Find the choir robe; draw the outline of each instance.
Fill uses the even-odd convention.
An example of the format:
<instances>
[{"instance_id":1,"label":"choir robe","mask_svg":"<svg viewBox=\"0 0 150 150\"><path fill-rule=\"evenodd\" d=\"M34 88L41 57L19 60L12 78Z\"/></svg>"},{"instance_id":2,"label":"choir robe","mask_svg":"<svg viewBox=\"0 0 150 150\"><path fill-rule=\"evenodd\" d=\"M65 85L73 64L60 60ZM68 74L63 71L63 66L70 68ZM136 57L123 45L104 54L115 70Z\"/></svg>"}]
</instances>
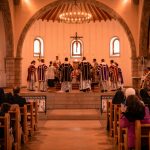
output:
<instances>
[{"instance_id":1,"label":"choir robe","mask_svg":"<svg viewBox=\"0 0 150 150\"><path fill-rule=\"evenodd\" d=\"M28 73L27 77L28 87L27 86L28 90L35 90L36 76L36 69L34 65L32 63L28 68Z\"/></svg>"},{"instance_id":2,"label":"choir robe","mask_svg":"<svg viewBox=\"0 0 150 150\"><path fill-rule=\"evenodd\" d=\"M102 63L98 66L97 71L101 82L102 81L108 81L109 77L109 69L107 64L103 63Z\"/></svg>"},{"instance_id":3,"label":"choir robe","mask_svg":"<svg viewBox=\"0 0 150 150\"><path fill-rule=\"evenodd\" d=\"M81 62L78 67L80 70L82 74L82 80L91 80L91 69L93 68L91 64L88 62L84 60L84 61Z\"/></svg>"},{"instance_id":4,"label":"choir robe","mask_svg":"<svg viewBox=\"0 0 150 150\"><path fill-rule=\"evenodd\" d=\"M42 64L38 66L37 72L38 76L38 81L45 81L46 79L46 73L47 67L43 62Z\"/></svg>"},{"instance_id":5,"label":"choir robe","mask_svg":"<svg viewBox=\"0 0 150 150\"><path fill-rule=\"evenodd\" d=\"M109 68L110 81L113 82L117 83L118 81L118 67L114 65L111 65Z\"/></svg>"},{"instance_id":6,"label":"choir robe","mask_svg":"<svg viewBox=\"0 0 150 150\"><path fill-rule=\"evenodd\" d=\"M81 71L80 80L80 90L84 90L91 89L91 69L93 68L90 63L85 60L81 62L78 67L79 67L80 71Z\"/></svg>"},{"instance_id":7,"label":"choir robe","mask_svg":"<svg viewBox=\"0 0 150 150\"><path fill-rule=\"evenodd\" d=\"M125 83L124 82L122 72L121 68L118 68L118 79L121 84Z\"/></svg>"},{"instance_id":8,"label":"choir robe","mask_svg":"<svg viewBox=\"0 0 150 150\"><path fill-rule=\"evenodd\" d=\"M97 70L98 76L99 74L100 83L100 87L102 92L104 92L108 90L108 84L109 74L109 70L108 65L104 62L103 62L98 66Z\"/></svg>"},{"instance_id":9,"label":"choir robe","mask_svg":"<svg viewBox=\"0 0 150 150\"><path fill-rule=\"evenodd\" d=\"M59 68L59 70L61 73L61 83L62 81L61 86L61 91L66 92L70 92L72 88L71 82L72 78L71 80L71 74L73 70L73 69L72 65L67 62L66 62L62 64L61 64Z\"/></svg>"},{"instance_id":10,"label":"choir robe","mask_svg":"<svg viewBox=\"0 0 150 150\"><path fill-rule=\"evenodd\" d=\"M95 61L93 66L92 73L92 81L96 83L100 82L97 80L99 80L98 77L97 73L98 63L96 62Z\"/></svg>"},{"instance_id":11,"label":"choir robe","mask_svg":"<svg viewBox=\"0 0 150 150\"><path fill-rule=\"evenodd\" d=\"M73 70L73 68L71 64L67 63L64 63L60 65L59 70L61 73L61 82L67 81L71 82L71 73Z\"/></svg>"},{"instance_id":12,"label":"choir robe","mask_svg":"<svg viewBox=\"0 0 150 150\"><path fill-rule=\"evenodd\" d=\"M28 69L27 81L29 82L32 81L36 82L36 70L35 66L31 64Z\"/></svg>"}]
</instances>

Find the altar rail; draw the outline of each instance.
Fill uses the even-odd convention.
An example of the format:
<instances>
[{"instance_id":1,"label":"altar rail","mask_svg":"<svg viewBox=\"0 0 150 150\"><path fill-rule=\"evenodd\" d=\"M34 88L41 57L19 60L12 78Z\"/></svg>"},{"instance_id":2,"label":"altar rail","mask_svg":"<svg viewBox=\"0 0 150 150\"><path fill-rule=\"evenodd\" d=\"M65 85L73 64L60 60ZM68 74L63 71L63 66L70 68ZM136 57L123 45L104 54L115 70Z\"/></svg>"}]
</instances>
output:
<instances>
[{"instance_id":1,"label":"altar rail","mask_svg":"<svg viewBox=\"0 0 150 150\"><path fill-rule=\"evenodd\" d=\"M46 108L46 99L47 99L45 95L39 95L37 96L33 95L35 96L29 95L31 96L26 95L22 96L26 99L26 102L33 102L37 101L38 111L40 113L46 113L47 109Z\"/></svg>"},{"instance_id":2,"label":"altar rail","mask_svg":"<svg viewBox=\"0 0 150 150\"><path fill-rule=\"evenodd\" d=\"M107 112L107 101L109 101L113 99L114 95L101 95L100 98L100 109L101 115L103 112Z\"/></svg>"}]
</instances>

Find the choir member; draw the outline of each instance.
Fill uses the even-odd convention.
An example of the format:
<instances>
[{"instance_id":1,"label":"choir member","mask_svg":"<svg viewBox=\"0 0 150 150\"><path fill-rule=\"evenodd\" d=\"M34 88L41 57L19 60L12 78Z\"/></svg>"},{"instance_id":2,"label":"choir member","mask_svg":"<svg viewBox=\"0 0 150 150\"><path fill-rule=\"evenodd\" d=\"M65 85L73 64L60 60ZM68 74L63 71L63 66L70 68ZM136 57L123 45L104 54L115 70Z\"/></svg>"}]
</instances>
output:
<instances>
[{"instance_id":1,"label":"choir member","mask_svg":"<svg viewBox=\"0 0 150 150\"><path fill-rule=\"evenodd\" d=\"M33 60L28 68L27 83L28 81L28 90L33 91L35 90L36 76L36 67L35 66L36 62Z\"/></svg>"},{"instance_id":2,"label":"choir member","mask_svg":"<svg viewBox=\"0 0 150 150\"><path fill-rule=\"evenodd\" d=\"M44 59L41 59L41 62L39 66L38 67L37 71L38 77L39 87L39 91L42 91L43 92L47 90L46 76L47 67L44 63Z\"/></svg>"},{"instance_id":3,"label":"choir member","mask_svg":"<svg viewBox=\"0 0 150 150\"><path fill-rule=\"evenodd\" d=\"M66 56L65 61L65 62L60 65L59 70L61 73L61 91L66 92L70 92L72 88L71 81L71 74L73 70L73 69L72 65L68 62L68 58Z\"/></svg>"},{"instance_id":4,"label":"choir member","mask_svg":"<svg viewBox=\"0 0 150 150\"><path fill-rule=\"evenodd\" d=\"M49 66L49 67L47 71L47 81L48 87L54 87L55 75L56 68L54 66L51 60Z\"/></svg>"},{"instance_id":5,"label":"choir member","mask_svg":"<svg viewBox=\"0 0 150 150\"><path fill-rule=\"evenodd\" d=\"M122 70L119 66L118 63L115 62L116 66L118 69L118 88L124 89L123 88L123 84L124 82L123 77Z\"/></svg>"},{"instance_id":6,"label":"choir member","mask_svg":"<svg viewBox=\"0 0 150 150\"><path fill-rule=\"evenodd\" d=\"M111 85L111 90L113 91L117 89L118 89L118 69L113 60L110 61L109 73Z\"/></svg>"},{"instance_id":7,"label":"choir member","mask_svg":"<svg viewBox=\"0 0 150 150\"><path fill-rule=\"evenodd\" d=\"M86 57L83 57L83 59L81 63L79 64L79 68L81 72L80 77L80 91L84 91L84 92L92 90L91 89L91 72L92 66L86 59Z\"/></svg>"},{"instance_id":8,"label":"choir member","mask_svg":"<svg viewBox=\"0 0 150 150\"><path fill-rule=\"evenodd\" d=\"M93 59L93 63L92 76L92 82L96 83L100 82L98 80L97 70L98 66L98 63L96 59Z\"/></svg>"},{"instance_id":9,"label":"choir member","mask_svg":"<svg viewBox=\"0 0 150 150\"><path fill-rule=\"evenodd\" d=\"M108 90L108 86L109 74L109 69L107 64L106 64L104 59L101 59L101 64L98 66L97 71L97 72L99 76L100 82L101 92L106 92Z\"/></svg>"}]
</instances>

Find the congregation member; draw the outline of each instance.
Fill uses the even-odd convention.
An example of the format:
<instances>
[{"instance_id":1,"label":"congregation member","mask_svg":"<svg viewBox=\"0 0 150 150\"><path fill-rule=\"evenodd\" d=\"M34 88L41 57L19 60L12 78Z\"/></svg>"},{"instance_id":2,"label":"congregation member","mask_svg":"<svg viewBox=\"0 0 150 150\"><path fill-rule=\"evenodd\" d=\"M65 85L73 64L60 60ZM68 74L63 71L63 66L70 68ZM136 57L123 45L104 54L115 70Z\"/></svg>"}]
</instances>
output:
<instances>
[{"instance_id":1,"label":"congregation member","mask_svg":"<svg viewBox=\"0 0 150 150\"><path fill-rule=\"evenodd\" d=\"M47 67L44 62L44 59L41 59L40 64L37 69L38 79L39 85L38 89L39 87L39 91L43 92L47 90L46 74L47 68Z\"/></svg>"},{"instance_id":2,"label":"congregation member","mask_svg":"<svg viewBox=\"0 0 150 150\"><path fill-rule=\"evenodd\" d=\"M150 95L148 94L148 90L145 88L144 88L140 90L140 96L141 98L145 105L146 104L147 104L150 110Z\"/></svg>"},{"instance_id":3,"label":"congregation member","mask_svg":"<svg viewBox=\"0 0 150 150\"><path fill-rule=\"evenodd\" d=\"M35 68L36 61L33 60L28 68L27 83L28 81L28 90L33 91L35 90L36 76L36 66Z\"/></svg>"},{"instance_id":4,"label":"congregation member","mask_svg":"<svg viewBox=\"0 0 150 150\"><path fill-rule=\"evenodd\" d=\"M92 82L97 83L99 82L97 73L98 63L96 59L94 57L93 61L93 65L92 74Z\"/></svg>"},{"instance_id":5,"label":"congregation member","mask_svg":"<svg viewBox=\"0 0 150 150\"><path fill-rule=\"evenodd\" d=\"M109 82L108 84L109 78L109 69L107 64L106 64L104 59L101 59L101 62L97 69L97 72L99 76L101 92L107 92L109 88Z\"/></svg>"},{"instance_id":6,"label":"congregation member","mask_svg":"<svg viewBox=\"0 0 150 150\"><path fill-rule=\"evenodd\" d=\"M26 103L27 105L25 98L24 99L21 95L20 97L20 87L16 87L14 88L13 89L13 104L17 104L21 107L23 107Z\"/></svg>"},{"instance_id":7,"label":"congregation member","mask_svg":"<svg viewBox=\"0 0 150 150\"><path fill-rule=\"evenodd\" d=\"M5 96L4 89L2 88L0 88L0 105L4 103L5 101Z\"/></svg>"},{"instance_id":8,"label":"congregation member","mask_svg":"<svg viewBox=\"0 0 150 150\"><path fill-rule=\"evenodd\" d=\"M116 61L115 64L118 70L118 88L122 88L123 89L124 80L123 79L122 69L120 68L118 63Z\"/></svg>"},{"instance_id":9,"label":"congregation member","mask_svg":"<svg viewBox=\"0 0 150 150\"><path fill-rule=\"evenodd\" d=\"M66 92L70 92L72 89L71 78L71 74L73 70L73 69L72 65L68 62L68 58L66 56L64 63L61 64L59 68L59 70L61 74L61 91Z\"/></svg>"},{"instance_id":10,"label":"congregation member","mask_svg":"<svg viewBox=\"0 0 150 150\"><path fill-rule=\"evenodd\" d=\"M125 97L124 93L120 87L116 92L112 100L112 104L120 104L125 102Z\"/></svg>"},{"instance_id":11,"label":"congregation member","mask_svg":"<svg viewBox=\"0 0 150 150\"><path fill-rule=\"evenodd\" d=\"M114 91L118 89L118 71L117 67L114 62L114 60L110 60L110 64L109 71L110 81L111 85L109 86L111 86L111 90Z\"/></svg>"},{"instance_id":12,"label":"congregation member","mask_svg":"<svg viewBox=\"0 0 150 150\"><path fill-rule=\"evenodd\" d=\"M141 120L141 123L145 124L146 123L150 124L150 119L149 110L140 100L136 95L129 95L126 100L126 104L125 105L121 105L121 109L122 113L120 120L120 124L121 128L127 128L128 130L128 149L132 149L131 150L135 148L135 121L137 120Z\"/></svg>"},{"instance_id":13,"label":"congregation member","mask_svg":"<svg viewBox=\"0 0 150 150\"><path fill-rule=\"evenodd\" d=\"M47 81L48 87L54 87L55 83L55 73L56 69L53 64L51 60L48 68L47 71Z\"/></svg>"},{"instance_id":14,"label":"congregation member","mask_svg":"<svg viewBox=\"0 0 150 150\"><path fill-rule=\"evenodd\" d=\"M83 57L83 59L81 63L79 64L78 68L79 68L81 73L80 74L80 91L87 92L85 91L90 91L91 89L91 72L92 66L86 59L86 57Z\"/></svg>"}]
</instances>

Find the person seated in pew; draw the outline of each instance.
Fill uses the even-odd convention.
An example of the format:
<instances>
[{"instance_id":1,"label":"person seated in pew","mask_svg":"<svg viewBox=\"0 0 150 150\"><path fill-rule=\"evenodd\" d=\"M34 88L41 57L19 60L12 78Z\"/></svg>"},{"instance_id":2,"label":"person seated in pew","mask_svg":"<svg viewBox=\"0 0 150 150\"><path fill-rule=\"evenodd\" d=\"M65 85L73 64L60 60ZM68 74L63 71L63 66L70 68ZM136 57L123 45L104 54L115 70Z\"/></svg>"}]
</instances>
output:
<instances>
[{"instance_id":1,"label":"person seated in pew","mask_svg":"<svg viewBox=\"0 0 150 150\"><path fill-rule=\"evenodd\" d=\"M120 120L120 127L123 128L127 128L128 130L128 148L131 150L135 148L135 120L141 120L141 123L146 124L146 123L150 123L150 118L148 106L147 108L142 101L135 95L129 95L126 100L126 104L121 104L121 110L122 112Z\"/></svg>"},{"instance_id":2,"label":"person seated in pew","mask_svg":"<svg viewBox=\"0 0 150 150\"><path fill-rule=\"evenodd\" d=\"M5 95L5 102L11 104L13 104L13 96L11 92L7 93Z\"/></svg>"},{"instance_id":3,"label":"person seated in pew","mask_svg":"<svg viewBox=\"0 0 150 150\"><path fill-rule=\"evenodd\" d=\"M5 103L5 96L4 89L2 88L0 88L0 105L3 103Z\"/></svg>"},{"instance_id":4,"label":"person seated in pew","mask_svg":"<svg viewBox=\"0 0 150 150\"><path fill-rule=\"evenodd\" d=\"M115 94L112 100L112 104L119 104L124 103L125 99L125 97L124 93L120 87Z\"/></svg>"},{"instance_id":5,"label":"person seated in pew","mask_svg":"<svg viewBox=\"0 0 150 150\"><path fill-rule=\"evenodd\" d=\"M140 96L142 100L144 103L145 104L147 104L150 110L150 97L148 93L148 90L145 88L144 88L140 90Z\"/></svg>"},{"instance_id":6,"label":"person seated in pew","mask_svg":"<svg viewBox=\"0 0 150 150\"><path fill-rule=\"evenodd\" d=\"M1 106L0 112L0 116L4 116L6 112L7 114L9 110L10 110L11 106L11 105L7 103L3 103Z\"/></svg>"},{"instance_id":7,"label":"person seated in pew","mask_svg":"<svg viewBox=\"0 0 150 150\"><path fill-rule=\"evenodd\" d=\"M19 95L20 91L20 87L17 87L13 88L13 104L17 104L21 107L23 107L26 103L27 105L26 99L25 101L25 97L24 99L23 97Z\"/></svg>"}]
</instances>

